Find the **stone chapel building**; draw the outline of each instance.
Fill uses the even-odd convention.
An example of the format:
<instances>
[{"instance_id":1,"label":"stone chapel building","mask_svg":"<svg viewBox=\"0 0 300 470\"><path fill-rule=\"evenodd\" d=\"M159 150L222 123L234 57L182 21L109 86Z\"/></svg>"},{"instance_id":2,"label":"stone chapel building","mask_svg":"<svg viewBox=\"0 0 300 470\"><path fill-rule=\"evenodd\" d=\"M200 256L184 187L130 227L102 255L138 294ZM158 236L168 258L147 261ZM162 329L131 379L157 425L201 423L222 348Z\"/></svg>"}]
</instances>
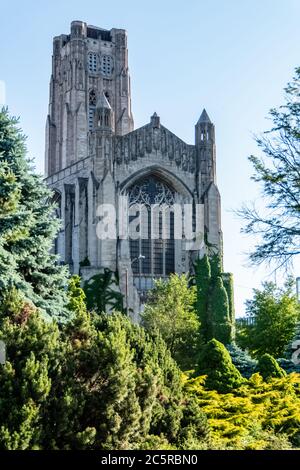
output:
<instances>
[{"instance_id":1,"label":"stone chapel building","mask_svg":"<svg viewBox=\"0 0 300 470\"><path fill-rule=\"evenodd\" d=\"M150 117L150 122L135 130L131 107L131 94L126 30L120 29L105 30L79 21L72 21L70 33L54 37L49 106L46 127L45 167L47 184L54 190L54 195L62 225L55 244L55 249L62 261L70 266L71 272L79 273L85 280L107 268L116 273L119 279L119 288L133 317L137 317L148 290L152 287L155 278L166 278L171 272L183 273L191 271L193 259L201 254L200 248L186 250L186 239L174 240L174 218L170 217L168 222L169 238L125 239L118 237L107 239L97 236L97 225L101 217L97 207L102 204L113 204L115 208L115 227L124 215L119 205L120 196L127 198L129 206L137 203L165 205L180 204L204 204L204 238L206 245L222 251L222 238L220 214L220 197L216 182L215 128L204 109L195 127L195 141L193 145L186 143L161 124L159 116L155 113ZM151 218L149 213L147 230L151 229Z\"/></svg>"}]
</instances>

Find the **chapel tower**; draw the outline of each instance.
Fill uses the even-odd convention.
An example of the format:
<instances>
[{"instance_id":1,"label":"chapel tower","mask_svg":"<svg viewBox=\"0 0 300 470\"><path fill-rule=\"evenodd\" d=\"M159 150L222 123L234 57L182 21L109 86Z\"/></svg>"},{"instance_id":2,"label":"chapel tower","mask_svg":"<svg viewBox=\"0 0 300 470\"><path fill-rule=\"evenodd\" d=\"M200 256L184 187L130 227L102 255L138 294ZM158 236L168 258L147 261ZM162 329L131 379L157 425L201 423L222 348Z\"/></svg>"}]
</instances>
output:
<instances>
[{"instance_id":1,"label":"chapel tower","mask_svg":"<svg viewBox=\"0 0 300 470\"><path fill-rule=\"evenodd\" d=\"M63 169L87 156L89 152L89 137L94 125L94 118L98 97L104 94L114 114L113 132L117 135L121 136L133 130L133 119L131 111L131 103L130 80L128 64L127 34L125 30L115 28L107 30L88 25L81 21L73 21L71 25L70 34L63 34L53 39L52 72L50 82L50 94L46 133L46 144L45 167L47 176Z\"/></svg>"}]
</instances>

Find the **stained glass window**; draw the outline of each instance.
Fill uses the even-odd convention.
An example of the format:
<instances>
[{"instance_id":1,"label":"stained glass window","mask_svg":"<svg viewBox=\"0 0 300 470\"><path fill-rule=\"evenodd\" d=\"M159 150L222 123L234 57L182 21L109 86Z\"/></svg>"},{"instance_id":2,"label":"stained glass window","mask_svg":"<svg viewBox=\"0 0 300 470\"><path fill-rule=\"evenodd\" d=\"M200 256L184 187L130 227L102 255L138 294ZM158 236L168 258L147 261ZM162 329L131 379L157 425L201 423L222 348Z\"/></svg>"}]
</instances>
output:
<instances>
[{"instance_id":1,"label":"stained glass window","mask_svg":"<svg viewBox=\"0 0 300 470\"><path fill-rule=\"evenodd\" d=\"M128 192L130 212L129 222L135 221L135 237L139 234L137 239L130 238L130 250L133 274L140 277L140 282L145 283L145 277L154 278L167 276L175 270L174 218L174 214L171 208L175 201L175 194L172 188L156 177L152 176L141 180L130 188Z\"/></svg>"}]
</instances>

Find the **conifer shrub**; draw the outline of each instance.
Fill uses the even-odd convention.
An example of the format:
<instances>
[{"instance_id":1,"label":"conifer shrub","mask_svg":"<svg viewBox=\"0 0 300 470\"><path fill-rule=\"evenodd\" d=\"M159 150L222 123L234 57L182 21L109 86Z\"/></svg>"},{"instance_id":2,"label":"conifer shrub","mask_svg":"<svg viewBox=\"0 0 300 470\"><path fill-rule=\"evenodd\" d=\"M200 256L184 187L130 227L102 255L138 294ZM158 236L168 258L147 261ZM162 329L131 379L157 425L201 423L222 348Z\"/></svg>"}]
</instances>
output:
<instances>
[{"instance_id":1,"label":"conifer shrub","mask_svg":"<svg viewBox=\"0 0 300 470\"><path fill-rule=\"evenodd\" d=\"M229 353L223 344L214 339L208 342L202 349L199 359L199 366L196 374L207 376L205 383L205 385L208 389L212 389L222 393L228 392L242 385L244 381L240 373L233 364Z\"/></svg>"},{"instance_id":2,"label":"conifer shrub","mask_svg":"<svg viewBox=\"0 0 300 470\"><path fill-rule=\"evenodd\" d=\"M194 279L197 294L195 305L198 317L201 324L201 334L205 342L214 338L226 345L232 342L234 335L234 312L233 289L233 281L231 276L222 272L222 259L217 253L209 257L206 255L196 260L194 267L195 274Z\"/></svg>"},{"instance_id":3,"label":"conifer shrub","mask_svg":"<svg viewBox=\"0 0 300 470\"><path fill-rule=\"evenodd\" d=\"M286 375L285 371L281 368L275 358L273 357L269 354L264 354L258 359L258 363L256 368L256 372L259 372L261 376L262 376L264 380L267 380L271 378L280 378L285 376Z\"/></svg>"}]
</instances>

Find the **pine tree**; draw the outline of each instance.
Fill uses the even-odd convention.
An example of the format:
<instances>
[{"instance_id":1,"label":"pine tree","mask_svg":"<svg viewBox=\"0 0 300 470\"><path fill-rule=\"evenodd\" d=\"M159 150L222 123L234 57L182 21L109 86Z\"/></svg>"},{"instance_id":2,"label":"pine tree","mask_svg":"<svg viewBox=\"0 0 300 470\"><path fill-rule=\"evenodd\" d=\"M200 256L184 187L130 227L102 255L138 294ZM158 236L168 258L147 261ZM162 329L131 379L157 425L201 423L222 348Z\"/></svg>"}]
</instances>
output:
<instances>
[{"instance_id":1,"label":"pine tree","mask_svg":"<svg viewBox=\"0 0 300 470\"><path fill-rule=\"evenodd\" d=\"M0 450L14 450L37 449L41 448L44 434L45 406L49 398L54 372L56 368L59 348L59 332L56 324L52 321L45 321L34 306L25 299L22 294L13 288L3 299L0 308L0 339L6 343L6 363L0 366Z\"/></svg>"},{"instance_id":2,"label":"pine tree","mask_svg":"<svg viewBox=\"0 0 300 470\"><path fill-rule=\"evenodd\" d=\"M81 321L77 319L78 310L70 325L63 325L67 345L59 377L55 381L47 401L48 424L45 433L44 447L55 449L123 449L146 448L158 440L180 448L182 441L202 443L207 441L209 432L203 412L191 408L185 413L184 408L186 400L182 387L181 372L173 359L160 336L150 337L144 329L134 324L122 314L100 315L89 315L84 319L81 311Z\"/></svg>"},{"instance_id":3,"label":"pine tree","mask_svg":"<svg viewBox=\"0 0 300 470\"><path fill-rule=\"evenodd\" d=\"M51 193L38 175L34 174L30 162L26 159L25 138L17 127L18 121L10 117L7 110L3 109L0 113L0 302L4 297L5 293L10 291L14 286L23 293L26 298L47 315L54 316L63 315L67 313L65 306L66 300L64 289L66 285L66 271L57 264L57 258L49 252L58 229L58 222L54 217L54 206L50 203Z\"/></svg>"}]
</instances>

